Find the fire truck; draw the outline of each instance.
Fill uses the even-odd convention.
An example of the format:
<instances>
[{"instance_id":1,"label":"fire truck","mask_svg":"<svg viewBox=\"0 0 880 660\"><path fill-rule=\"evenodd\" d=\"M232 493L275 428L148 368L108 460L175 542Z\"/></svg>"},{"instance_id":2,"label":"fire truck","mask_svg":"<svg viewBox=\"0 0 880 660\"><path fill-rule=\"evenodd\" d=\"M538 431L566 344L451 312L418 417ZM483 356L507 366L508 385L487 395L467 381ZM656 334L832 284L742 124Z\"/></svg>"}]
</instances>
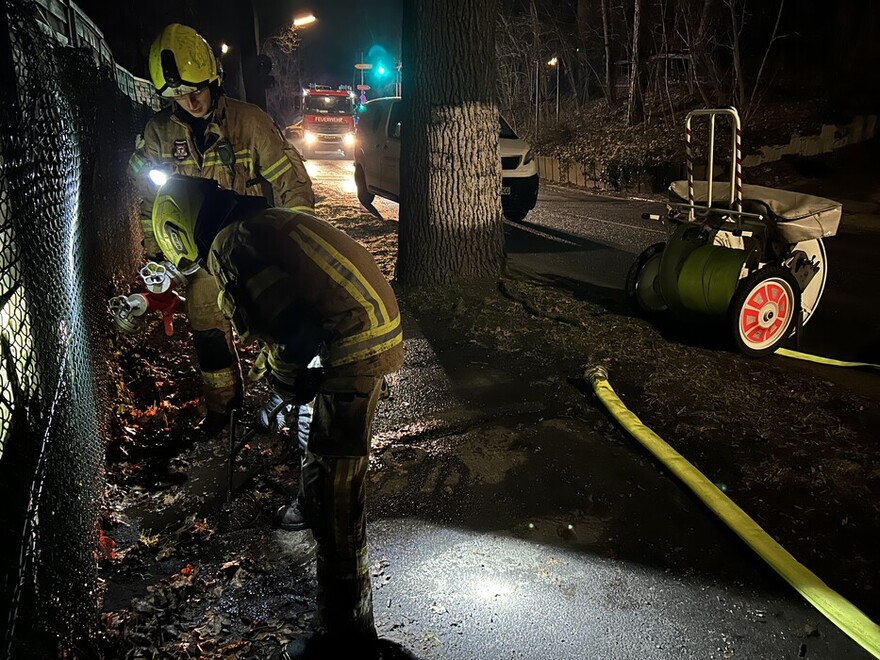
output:
<instances>
[{"instance_id":1,"label":"fire truck","mask_svg":"<svg viewBox=\"0 0 880 660\"><path fill-rule=\"evenodd\" d=\"M342 151L346 157L352 157L355 140L355 118L356 98L349 86L341 86L335 90L328 86L310 85L308 89L303 89L302 102L303 157L309 158L320 152L333 152Z\"/></svg>"}]
</instances>

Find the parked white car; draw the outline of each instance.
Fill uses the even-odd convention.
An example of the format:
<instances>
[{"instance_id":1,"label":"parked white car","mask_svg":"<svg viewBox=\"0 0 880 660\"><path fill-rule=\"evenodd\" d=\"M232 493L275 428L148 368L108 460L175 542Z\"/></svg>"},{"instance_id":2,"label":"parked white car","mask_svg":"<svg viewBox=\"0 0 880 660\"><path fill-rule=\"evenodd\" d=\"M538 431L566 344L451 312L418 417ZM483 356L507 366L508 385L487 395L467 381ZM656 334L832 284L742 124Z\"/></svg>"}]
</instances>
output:
<instances>
[{"instance_id":1,"label":"parked white car","mask_svg":"<svg viewBox=\"0 0 880 660\"><path fill-rule=\"evenodd\" d=\"M368 101L358 120L355 154L355 179L359 199L363 205L370 205L376 195L394 201L399 201L400 189L400 131L401 97L388 97ZM502 182L501 197L504 216L511 221L521 221L535 205L538 191L538 177L536 164L530 145L519 138L504 118L500 116L499 131L499 142L502 165Z\"/></svg>"}]
</instances>

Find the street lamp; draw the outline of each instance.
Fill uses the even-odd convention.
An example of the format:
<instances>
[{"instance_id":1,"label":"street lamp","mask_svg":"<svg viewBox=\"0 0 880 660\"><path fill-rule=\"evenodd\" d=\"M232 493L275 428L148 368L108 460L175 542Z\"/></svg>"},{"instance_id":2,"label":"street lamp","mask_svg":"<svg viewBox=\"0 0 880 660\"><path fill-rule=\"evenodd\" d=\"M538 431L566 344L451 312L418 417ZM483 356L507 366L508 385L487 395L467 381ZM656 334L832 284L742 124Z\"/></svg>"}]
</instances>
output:
<instances>
[{"instance_id":1,"label":"street lamp","mask_svg":"<svg viewBox=\"0 0 880 660\"><path fill-rule=\"evenodd\" d=\"M561 66L560 67L558 59L555 55L547 63L547 65L556 68L556 121L558 124L559 116L559 74Z\"/></svg>"},{"instance_id":2,"label":"street lamp","mask_svg":"<svg viewBox=\"0 0 880 660\"><path fill-rule=\"evenodd\" d=\"M227 43L222 43L220 47L221 53L222 55L226 55L229 51L229 47Z\"/></svg>"},{"instance_id":3,"label":"street lamp","mask_svg":"<svg viewBox=\"0 0 880 660\"><path fill-rule=\"evenodd\" d=\"M294 27L298 28L315 22L316 18L314 15L311 14L295 18L294 17L293 23Z\"/></svg>"}]
</instances>

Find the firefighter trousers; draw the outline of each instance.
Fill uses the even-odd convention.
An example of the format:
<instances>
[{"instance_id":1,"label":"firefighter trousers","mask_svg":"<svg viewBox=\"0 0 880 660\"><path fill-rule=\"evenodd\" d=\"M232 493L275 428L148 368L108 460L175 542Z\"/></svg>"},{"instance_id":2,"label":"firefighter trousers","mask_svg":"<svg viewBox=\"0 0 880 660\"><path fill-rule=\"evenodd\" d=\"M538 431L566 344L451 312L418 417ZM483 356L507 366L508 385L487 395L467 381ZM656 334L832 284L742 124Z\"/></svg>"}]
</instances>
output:
<instances>
[{"instance_id":1,"label":"firefighter trousers","mask_svg":"<svg viewBox=\"0 0 880 660\"><path fill-rule=\"evenodd\" d=\"M238 359L234 346L230 322L223 315L217 303L219 288L214 278L203 268L189 276L186 294L186 312L193 334L193 342L203 382L204 401L208 411L226 413L229 405L238 401L242 395L242 378Z\"/></svg>"},{"instance_id":2,"label":"firefighter trousers","mask_svg":"<svg viewBox=\"0 0 880 660\"><path fill-rule=\"evenodd\" d=\"M367 550L365 478L368 469L371 428L383 381L382 377L331 378L325 381L315 401L307 454L303 463L302 480L303 503L317 544L316 554L318 587L317 602L322 625L331 634L361 636L374 634L372 594Z\"/></svg>"}]
</instances>

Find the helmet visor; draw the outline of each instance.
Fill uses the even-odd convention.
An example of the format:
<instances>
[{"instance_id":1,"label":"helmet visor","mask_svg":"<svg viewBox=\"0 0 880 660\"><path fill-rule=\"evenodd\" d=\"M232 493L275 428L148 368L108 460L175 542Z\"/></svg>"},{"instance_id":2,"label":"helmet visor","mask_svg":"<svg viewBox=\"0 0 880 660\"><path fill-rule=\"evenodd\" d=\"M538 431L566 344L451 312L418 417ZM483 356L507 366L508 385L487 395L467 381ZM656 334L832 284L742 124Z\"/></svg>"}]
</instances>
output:
<instances>
[{"instance_id":1,"label":"helmet visor","mask_svg":"<svg viewBox=\"0 0 880 660\"><path fill-rule=\"evenodd\" d=\"M158 91L159 95L166 99L175 100L203 91L209 86L208 82L193 84L185 82L181 82L178 86L172 87L167 85Z\"/></svg>"}]
</instances>

